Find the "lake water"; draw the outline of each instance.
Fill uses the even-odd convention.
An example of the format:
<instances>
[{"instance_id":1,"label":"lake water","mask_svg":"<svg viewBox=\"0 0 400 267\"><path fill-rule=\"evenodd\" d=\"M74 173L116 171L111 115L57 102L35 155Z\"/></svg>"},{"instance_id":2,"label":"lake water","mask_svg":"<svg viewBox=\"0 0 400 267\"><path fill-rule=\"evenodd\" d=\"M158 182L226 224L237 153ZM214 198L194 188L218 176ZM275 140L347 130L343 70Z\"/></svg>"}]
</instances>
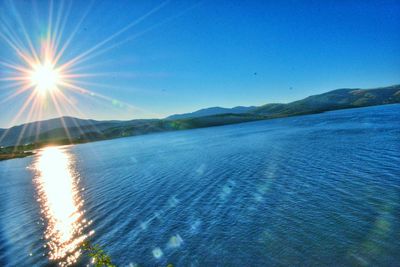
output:
<instances>
[{"instance_id":1,"label":"lake water","mask_svg":"<svg viewBox=\"0 0 400 267\"><path fill-rule=\"evenodd\" d=\"M88 259L81 256L80 243L88 239L104 248L118 266L165 266L170 263L179 266L400 266L400 104L338 111L320 114L202 129L156 134L57 148L46 148L33 157L0 162L0 266L85 265Z\"/></svg>"}]
</instances>

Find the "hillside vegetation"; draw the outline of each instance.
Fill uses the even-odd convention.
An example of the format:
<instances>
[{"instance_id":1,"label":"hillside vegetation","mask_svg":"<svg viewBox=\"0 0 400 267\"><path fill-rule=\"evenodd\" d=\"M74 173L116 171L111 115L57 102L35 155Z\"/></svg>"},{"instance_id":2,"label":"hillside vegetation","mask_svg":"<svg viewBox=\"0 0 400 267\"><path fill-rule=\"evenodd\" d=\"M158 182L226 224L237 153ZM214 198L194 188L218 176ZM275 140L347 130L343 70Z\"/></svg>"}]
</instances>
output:
<instances>
[{"instance_id":1,"label":"hillside vegetation","mask_svg":"<svg viewBox=\"0 0 400 267\"><path fill-rule=\"evenodd\" d=\"M157 119L122 121L105 121L87 120L70 117L64 117L38 122L29 123L13 127L9 129L0 129L0 141L2 158L6 158L4 150L10 155L11 147L16 147L14 155L19 156L24 155L16 152L25 150L23 145L29 145L30 151L33 144L35 148L50 144L69 144L80 143L159 132L190 129L223 125L259 120L318 113L332 110L400 103L400 85L373 89L340 89L317 95L311 96L301 100L285 104L274 103L256 107L214 108L201 110L196 112L171 116L165 119ZM199 116L197 115L211 113L213 115Z\"/></svg>"}]
</instances>

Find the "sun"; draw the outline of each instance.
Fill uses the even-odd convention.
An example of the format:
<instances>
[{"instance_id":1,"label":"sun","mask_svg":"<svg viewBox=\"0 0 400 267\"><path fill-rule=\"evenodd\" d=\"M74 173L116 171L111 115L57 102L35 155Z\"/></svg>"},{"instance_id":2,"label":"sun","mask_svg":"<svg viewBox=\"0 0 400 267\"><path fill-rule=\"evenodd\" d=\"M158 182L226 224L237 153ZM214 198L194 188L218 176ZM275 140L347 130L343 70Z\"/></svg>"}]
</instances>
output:
<instances>
[{"instance_id":1,"label":"sun","mask_svg":"<svg viewBox=\"0 0 400 267\"><path fill-rule=\"evenodd\" d=\"M32 19L36 20L41 27L37 29L33 26L26 27L23 16L18 11L18 7L13 5L15 1L7 1L6 5L13 13L10 19L15 17L16 21L0 20L0 38L2 43L7 44L12 53L10 58L0 58L0 91L7 88L7 93L1 95L0 103L5 103L14 99L21 99L18 102L19 108L9 124L14 125L20 120L27 121L39 121L49 117L71 115L86 117L80 109L84 100L92 101L97 105L103 104L110 105L115 108L131 110L141 112L142 110L132 105L117 100L102 94L98 91L94 92L88 88L108 88L114 90L115 86L106 84L97 81L96 77L109 78L114 78L117 72L94 72L102 62L95 62L95 58L141 35L142 32L123 38L123 34L164 6L165 2L153 8L142 16L133 20L128 24L87 49L83 51L72 49L72 45L76 44L82 24L94 5L93 1L89 4L76 25L70 25L69 17L76 17L69 14L73 5L69 3L65 5L63 1L54 1L61 4L51 2L45 10L49 13ZM144 33L152 29L150 26ZM14 29L14 23L18 30ZM22 137L18 137L20 143Z\"/></svg>"},{"instance_id":2,"label":"sun","mask_svg":"<svg viewBox=\"0 0 400 267\"><path fill-rule=\"evenodd\" d=\"M58 85L61 81L61 76L59 72L52 63L48 62L40 63L34 66L30 74L30 80L32 85L36 91L42 94L53 91L57 89Z\"/></svg>"}]
</instances>

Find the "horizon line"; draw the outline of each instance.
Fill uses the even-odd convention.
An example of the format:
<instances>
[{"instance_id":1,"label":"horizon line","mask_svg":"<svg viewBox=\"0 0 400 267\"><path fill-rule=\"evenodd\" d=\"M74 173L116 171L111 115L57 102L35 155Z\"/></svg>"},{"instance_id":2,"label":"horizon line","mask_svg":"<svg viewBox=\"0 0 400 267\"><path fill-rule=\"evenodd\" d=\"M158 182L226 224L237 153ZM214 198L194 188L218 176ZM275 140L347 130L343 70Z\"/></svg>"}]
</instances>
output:
<instances>
[{"instance_id":1,"label":"horizon line","mask_svg":"<svg viewBox=\"0 0 400 267\"><path fill-rule=\"evenodd\" d=\"M188 113L192 113L200 110L212 108L222 108L231 109L237 107L258 107L269 104L287 104L302 100L308 97L319 95L339 90L370 90L387 88L396 86L400 86L400 83L390 85L377 87L367 88L339 88L330 90L319 94L309 95L297 100L292 101L284 103L276 103L278 102L270 103L266 103L260 106L254 105L246 106L240 105L229 107L214 106L201 108L197 109L197 110L180 113L174 113L162 118L141 118L124 120L118 119L102 119L84 118L76 117L69 115L67 115L40 120L29 121L4 128L0 128L0 130L5 130L24 125L34 123L42 122L59 119L64 118L69 118L83 120L90 120L100 122L107 122L116 121L123 122L137 120L162 120L174 115L179 115Z\"/></svg>"}]
</instances>

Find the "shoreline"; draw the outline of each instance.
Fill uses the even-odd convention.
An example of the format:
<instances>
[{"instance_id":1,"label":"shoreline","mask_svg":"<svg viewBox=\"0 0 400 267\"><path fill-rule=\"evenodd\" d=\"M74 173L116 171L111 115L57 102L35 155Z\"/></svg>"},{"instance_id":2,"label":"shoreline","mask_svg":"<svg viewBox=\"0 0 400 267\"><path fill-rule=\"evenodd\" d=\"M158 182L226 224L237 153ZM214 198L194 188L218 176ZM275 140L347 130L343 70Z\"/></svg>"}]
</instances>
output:
<instances>
[{"instance_id":1,"label":"shoreline","mask_svg":"<svg viewBox=\"0 0 400 267\"><path fill-rule=\"evenodd\" d=\"M176 122L202 120L208 118L223 118L226 120L222 120L212 123L197 123L188 127L178 127L174 129L165 129L157 131L139 132L134 132L125 135L105 136L98 136L95 138L83 138L65 139L65 138L53 140L46 140L41 142L15 146L0 147L0 161L28 157L36 154L36 150L49 146L54 146L75 145L110 140L157 133L190 130L215 127L246 123L260 121L283 119L293 117L298 117L307 116L342 110L366 108L390 105L397 105L398 103L357 107L328 110L322 110L304 113L288 114L277 116L247 116L251 114L225 114L181 120L176 120ZM227 121L225 117L230 116L237 120Z\"/></svg>"},{"instance_id":2,"label":"shoreline","mask_svg":"<svg viewBox=\"0 0 400 267\"><path fill-rule=\"evenodd\" d=\"M5 153L0 153L0 161L11 160L9 159L23 158L34 155L37 153L33 151L25 151L23 152Z\"/></svg>"}]
</instances>

